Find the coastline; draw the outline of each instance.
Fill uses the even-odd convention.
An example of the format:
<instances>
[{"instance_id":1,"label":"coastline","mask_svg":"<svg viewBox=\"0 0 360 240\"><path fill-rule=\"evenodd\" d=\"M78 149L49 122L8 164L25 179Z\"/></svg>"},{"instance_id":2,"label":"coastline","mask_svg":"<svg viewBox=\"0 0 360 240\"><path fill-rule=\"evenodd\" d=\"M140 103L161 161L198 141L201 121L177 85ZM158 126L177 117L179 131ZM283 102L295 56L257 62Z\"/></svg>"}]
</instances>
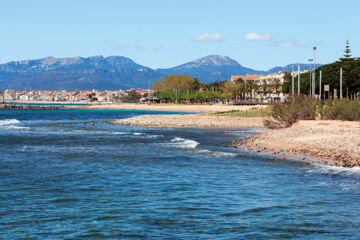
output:
<instances>
[{"instance_id":1,"label":"coastline","mask_svg":"<svg viewBox=\"0 0 360 240\"><path fill-rule=\"evenodd\" d=\"M175 114L173 115L143 115L130 118L117 120L109 123L115 124L150 127L190 127L227 128L231 129L240 128L260 128L260 130L255 130L258 134L247 137L243 139L234 141L231 147L247 152L267 156L275 157L287 160L332 166L349 167L360 166L360 122L321 120L305 120L295 123L292 127L288 128L272 130L264 128L263 122L264 118L260 118L220 116L201 114Z\"/></svg>"},{"instance_id":2,"label":"coastline","mask_svg":"<svg viewBox=\"0 0 360 240\"><path fill-rule=\"evenodd\" d=\"M271 130L262 130L259 135L248 136L243 142L236 144L236 147L244 151L271 156L293 160L334 166L351 167L360 166L360 122L321 120L304 120L296 123L290 128Z\"/></svg>"},{"instance_id":3,"label":"coastline","mask_svg":"<svg viewBox=\"0 0 360 240\"><path fill-rule=\"evenodd\" d=\"M299 121L289 128L279 129L276 130L264 129L263 121L266 117L245 117L213 114L217 112L224 112L234 110L246 110L258 107L259 106L238 106L221 104L207 105L161 104L111 104L107 105L67 105L55 108L71 109L143 110L154 111L212 113L212 114L180 114L158 115L142 115L125 119L116 120L108 123L136 126L153 127L179 127L196 128L200 127L209 128L227 128L231 129L242 128L261 128L261 130L257 130L258 135L250 136L237 142L231 146L247 152L291 160L334 166L352 167L356 166L360 166L360 122L320 120L315 120ZM38 108L53 108L50 106Z\"/></svg>"},{"instance_id":4,"label":"coastline","mask_svg":"<svg viewBox=\"0 0 360 240\"><path fill-rule=\"evenodd\" d=\"M210 105L208 104L120 104L98 105L92 105L90 104L85 106L72 106L66 105L65 108L90 109L101 109L124 110L137 110L160 111L171 111L180 112L207 113L222 112L234 110L238 110L242 111L247 110L251 108L256 108L260 106L242 105L215 104ZM266 108L266 105L261 107Z\"/></svg>"},{"instance_id":5,"label":"coastline","mask_svg":"<svg viewBox=\"0 0 360 240\"><path fill-rule=\"evenodd\" d=\"M18 106L24 106L24 108L31 108L28 106L33 106L33 108L43 105L52 106L52 104L58 108L67 109L83 109L124 110L136 110L159 111L178 112L205 113L209 113L235 111L244 111L250 109L256 108L260 108L264 109L268 106L260 105L245 105L211 104L137 104L133 103L111 104L94 104L87 102L43 102L39 101L25 102L19 102L6 103L10 105L14 103Z\"/></svg>"},{"instance_id":6,"label":"coastline","mask_svg":"<svg viewBox=\"0 0 360 240\"><path fill-rule=\"evenodd\" d=\"M263 118L245 117L218 116L202 114L172 114L170 115L144 115L132 117L133 118L122 119L110 122L110 124L115 124L135 126L154 127L203 127L226 128L263 128Z\"/></svg>"}]
</instances>

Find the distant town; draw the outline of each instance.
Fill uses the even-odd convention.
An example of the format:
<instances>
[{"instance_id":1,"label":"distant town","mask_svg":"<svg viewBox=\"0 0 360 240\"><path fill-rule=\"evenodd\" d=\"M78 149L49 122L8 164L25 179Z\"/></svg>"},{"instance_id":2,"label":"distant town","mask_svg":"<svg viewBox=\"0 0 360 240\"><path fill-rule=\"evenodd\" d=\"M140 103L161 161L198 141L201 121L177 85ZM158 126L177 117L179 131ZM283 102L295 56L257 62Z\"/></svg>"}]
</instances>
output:
<instances>
[{"instance_id":1,"label":"distant town","mask_svg":"<svg viewBox=\"0 0 360 240\"><path fill-rule=\"evenodd\" d=\"M129 92L135 92L137 95L142 96L149 93L149 89L138 89L122 90L114 91L110 90L100 91L94 89L90 91L72 91L72 92L64 90L56 91L31 90L27 91L17 91L13 89L8 89L1 93L0 94L0 101L4 102L10 102L14 101L21 102L33 102L37 101L46 102L89 102L93 101L102 102L116 102L120 103L124 97L128 96Z\"/></svg>"},{"instance_id":2,"label":"distant town","mask_svg":"<svg viewBox=\"0 0 360 240\"><path fill-rule=\"evenodd\" d=\"M146 100L152 94L156 95L155 91L150 89L132 88L128 90L108 90L100 91L95 89L82 91L73 91L59 90L55 91L37 90L23 90L19 91L12 89L7 89L0 93L0 101L3 102L70 102L68 103L85 102L112 103L119 103L124 102L125 98L129 96L129 94L137 94L139 102ZM250 86L255 85L258 87L249 89L251 91L248 95L256 98L262 96L268 98L279 98L284 96L284 94L281 90L281 86L284 82L286 77L285 73L279 73L275 74L259 75L254 74L240 75L233 75L229 81L231 84L239 80L246 81ZM276 85L275 89L264 88L264 85L268 86L272 86ZM293 75L297 77L298 72L294 72ZM304 73L308 71L302 71L299 73ZM204 89L200 89L200 91L207 91Z\"/></svg>"}]
</instances>

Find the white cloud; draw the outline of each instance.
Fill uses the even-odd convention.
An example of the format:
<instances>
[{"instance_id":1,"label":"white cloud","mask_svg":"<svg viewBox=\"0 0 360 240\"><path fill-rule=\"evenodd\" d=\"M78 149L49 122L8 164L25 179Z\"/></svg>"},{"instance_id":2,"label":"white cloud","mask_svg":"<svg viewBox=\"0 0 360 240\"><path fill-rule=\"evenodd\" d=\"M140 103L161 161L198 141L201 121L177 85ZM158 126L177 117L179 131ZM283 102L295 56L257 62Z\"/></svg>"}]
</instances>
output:
<instances>
[{"instance_id":1,"label":"white cloud","mask_svg":"<svg viewBox=\"0 0 360 240\"><path fill-rule=\"evenodd\" d=\"M269 44L270 46L288 48L297 47L301 47L305 45L303 42L299 41L279 41L272 39L271 35L268 33L263 34L253 33L248 33L243 37L247 40L252 41L264 41L269 42Z\"/></svg>"},{"instance_id":2,"label":"white cloud","mask_svg":"<svg viewBox=\"0 0 360 240\"><path fill-rule=\"evenodd\" d=\"M209 34L205 33L194 37L193 40L196 41L221 41L223 39L222 35L218 33L214 34Z\"/></svg>"},{"instance_id":3,"label":"white cloud","mask_svg":"<svg viewBox=\"0 0 360 240\"><path fill-rule=\"evenodd\" d=\"M246 40L257 41L267 41L271 40L271 37L269 33L266 33L262 35L257 33L246 33L248 34L244 34L246 35L244 36Z\"/></svg>"},{"instance_id":4,"label":"white cloud","mask_svg":"<svg viewBox=\"0 0 360 240\"><path fill-rule=\"evenodd\" d=\"M305 45L304 43L300 41L284 42L276 41L272 41L271 45L277 47L291 48L294 47L301 47Z\"/></svg>"}]
</instances>

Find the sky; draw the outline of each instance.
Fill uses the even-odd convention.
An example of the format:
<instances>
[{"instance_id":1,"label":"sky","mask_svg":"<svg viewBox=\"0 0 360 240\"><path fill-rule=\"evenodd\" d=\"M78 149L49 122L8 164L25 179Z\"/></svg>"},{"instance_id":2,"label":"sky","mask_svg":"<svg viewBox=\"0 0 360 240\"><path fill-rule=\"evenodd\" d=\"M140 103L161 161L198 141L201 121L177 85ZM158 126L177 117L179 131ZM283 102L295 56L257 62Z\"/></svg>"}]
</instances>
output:
<instances>
[{"instance_id":1,"label":"sky","mask_svg":"<svg viewBox=\"0 0 360 240\"><path fill-rule=\"evenodd\" d=\"M314 56L313 47L316 46L316 62L324 64L333 62L342 56L346 40L349 39L353 57L360 57L360 32L358 26L360 22L360 0L305 0L301 1L279 0L118 0L0 0L0 64L12 61L41 58L49 56L58 57L71 57L75 56L86 57L97 55L108 56L125 56L140 64L156 69L173 67L208 55L218 55L229 56L244 66L259 70L267 70L275 66L282 66L293 63L305 63Z\"/></svg>"}]
</instances>

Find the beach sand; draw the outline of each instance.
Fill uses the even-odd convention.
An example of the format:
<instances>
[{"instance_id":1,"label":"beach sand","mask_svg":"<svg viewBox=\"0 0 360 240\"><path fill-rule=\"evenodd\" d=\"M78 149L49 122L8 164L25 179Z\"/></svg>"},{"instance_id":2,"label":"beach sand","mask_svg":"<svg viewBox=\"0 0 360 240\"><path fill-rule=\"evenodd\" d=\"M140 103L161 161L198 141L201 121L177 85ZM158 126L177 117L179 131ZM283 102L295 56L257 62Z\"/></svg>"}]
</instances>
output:
<instances>
[{"instance_id":1,"label":"beach sand","mask_svg":"<svg viewBox=\"0 0 360 240\"><path fill-rule=\"evenodd\" d=\"M235 110L244 110L259 107L266 108L266 106L261 106L239 105L215 104L211 105L207 104L149 104L129 104L125 103L125 104L94 105L80 106L70 106L68 105L63 108L86 109L102 109L137 110L143 110L162 111L166 111L189 112L199 112L203 113L220 112Z\"/></svg>"},{"instance_id":2,"label":"beach sand","mask_svg":"<svg viewBox=\"0 0 360 240\"><path fill-rule=\"evenodd\" d=\"M222 116L199 114L174 114L170 115L146 115L136 116L131 118L125 119L120 119L110 123L117 124L137 126L158 127L210 127L233 128L263 128L263 118L259 118Z\"/></svg>"},{"instance_id":3,"label":"beach sand","mask_svg":"<svg viewBox=\"0 0 360 240\"><path fill-rule=\"evenodd\" d=\"M297 159L302 156L304 160L310 159L310 162L315 162L330 165L349 167L360 166L360 122L319 120L307 121L303 120L296 123L289 128L274 130L262 130L261 134L248 137L245 141L239 144L238 147L245 151L256 152L260 154L279 156L285 158L289 158L293 157Z\"/></svg>"}]
</instances>

